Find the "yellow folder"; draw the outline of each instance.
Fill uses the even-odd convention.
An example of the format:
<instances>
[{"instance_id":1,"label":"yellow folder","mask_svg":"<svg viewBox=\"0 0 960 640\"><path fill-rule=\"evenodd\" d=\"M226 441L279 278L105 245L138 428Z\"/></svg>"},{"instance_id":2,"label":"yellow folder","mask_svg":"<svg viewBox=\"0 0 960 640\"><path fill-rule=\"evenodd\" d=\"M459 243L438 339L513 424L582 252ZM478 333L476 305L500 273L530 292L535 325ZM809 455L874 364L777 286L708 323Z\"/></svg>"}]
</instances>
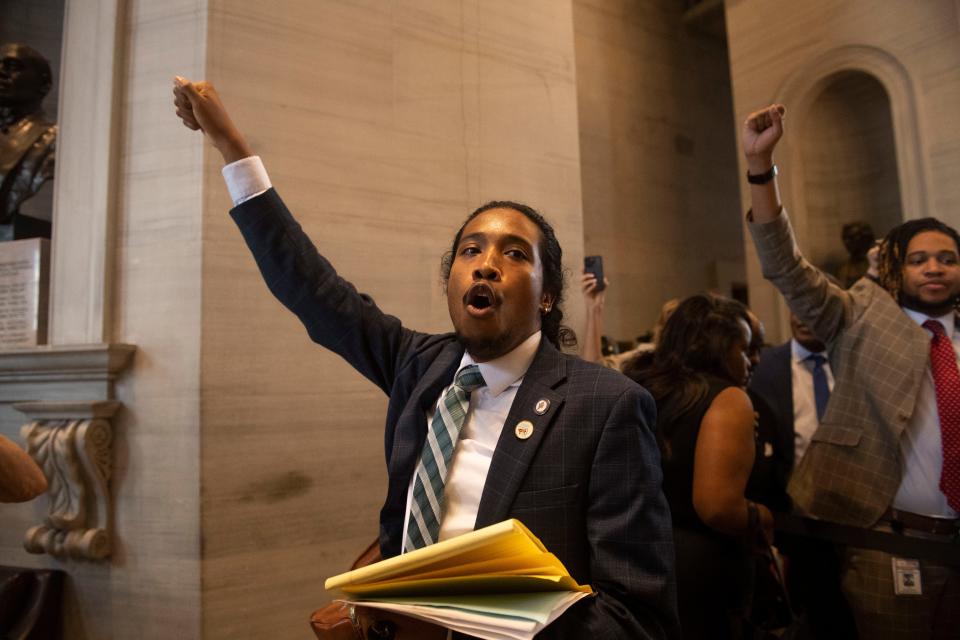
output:
<instances>
[{"instance_id":1,"label":"yellow folder","mask_svg":"<svg viewBox=\"0 0 960 640\"><path fill-rule=\"evenodd\" d=\"M577 584L560 561L518 520L511 519L389 559L329 578L325 584L326 590L338 590L351 601L364 606L389 610L425 620L487 640L529 640L576 602L593 594L590 586Z\"/></svg>"},{"instance_id":2,"label":"yellow folder","mask_svg":"<svg viewBox=\"0 0 960 640\"><path fill-rule=\"evenodd\" d=\"M349 595L362 595L370 597L426 595L431 593L450 595L472 593L513 593L547 591L579 591L591 594L591 587L578 585L558 559L518 520L511 519L398 556L329 578L324 585L327 590L338 590Z\"/></svg>"}]
</instances>

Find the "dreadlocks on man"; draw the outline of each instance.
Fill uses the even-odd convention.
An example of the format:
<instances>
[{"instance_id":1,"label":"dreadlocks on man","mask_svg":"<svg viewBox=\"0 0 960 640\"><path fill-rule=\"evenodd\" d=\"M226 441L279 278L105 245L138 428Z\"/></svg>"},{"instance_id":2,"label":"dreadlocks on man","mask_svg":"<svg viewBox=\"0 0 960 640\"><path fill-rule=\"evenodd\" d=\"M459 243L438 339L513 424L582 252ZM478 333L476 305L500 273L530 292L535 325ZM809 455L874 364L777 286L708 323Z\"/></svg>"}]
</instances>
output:
<instances>
[{"instance_id":1,"label":"dreadlocks on man","mask_svg":"<svg viewBox=\"0 0 960 640\"><path fill-rule=\"evenodd\" d=\"M880 244L878 259L879 284L891 294L902 306L919 311L929 310L928 303L908 291L904 291L904 271L908 266L908 261L915 263L920 258L916 255L910 260L908 250L911 240L918 234L924 232L934 232L952 239L955 246L960 246L960 236L956 230L935 218L930 217L907 221L891 230ZM956 309L960 297L954 295L950 302L951 306ZM938 310L944 303L935 301L933 311ZM951 265L956 266L956 255L955 250ZM949 262L951 256L945 255L945 259Z\"/></svg>"}]
</instances>

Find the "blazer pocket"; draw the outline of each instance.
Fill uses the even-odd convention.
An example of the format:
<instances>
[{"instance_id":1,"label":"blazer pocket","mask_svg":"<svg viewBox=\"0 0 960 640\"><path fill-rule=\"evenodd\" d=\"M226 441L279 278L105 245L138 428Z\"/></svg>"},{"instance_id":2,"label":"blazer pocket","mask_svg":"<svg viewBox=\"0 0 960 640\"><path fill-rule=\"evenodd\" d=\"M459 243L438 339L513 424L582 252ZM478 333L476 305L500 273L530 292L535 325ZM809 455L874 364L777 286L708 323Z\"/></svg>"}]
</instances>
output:
<instances>
[{"instance_id":1,"label":"blazer pocket","mask_svg":"<svg viewBox=\"0 0 960 640\"><path fill-rule=\"evenodd\" d=\"M836 445L853 447L858 445L862 436L862 428L849 427L826 423L820 426L810 439L813 441L823 442Z\"/></svg>"},{"instance_id":2,"label":"blazer pocket","mask_svg":"<svg viewBox=\"0 0 960 640\"><path fill-rule=\"evenodd\" d=\"M539 490L530 490L518 492L511 506L511 510L530 509L534 508L541 509L571 504L576 501L580 491L580 484L559 487Z\"/></svg>"}]
</instances>

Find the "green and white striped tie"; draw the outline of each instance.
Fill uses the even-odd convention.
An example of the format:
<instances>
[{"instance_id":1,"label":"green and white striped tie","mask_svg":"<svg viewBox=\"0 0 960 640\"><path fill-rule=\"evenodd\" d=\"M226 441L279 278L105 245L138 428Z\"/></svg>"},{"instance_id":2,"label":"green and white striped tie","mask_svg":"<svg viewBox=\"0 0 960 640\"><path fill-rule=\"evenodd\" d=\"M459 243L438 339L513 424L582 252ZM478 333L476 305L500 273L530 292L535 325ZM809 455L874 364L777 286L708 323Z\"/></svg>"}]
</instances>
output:
<instances>
[{"instance_id":1,"label":"green and white striped tie","mask_svg":"<svg viewBox=\"0 0 960 640\"><path fill-rule=\"evenodd\" d=\"M409 551L433 544L438 538L443 505L444 487L450 461L469 406L469 395L474 390L486 384L477 365L471 364L460 370L455 377L453 385L445 391L432 420L416 471L410 514L408 520L404 551Z\"/></svg>"}]
</instances>

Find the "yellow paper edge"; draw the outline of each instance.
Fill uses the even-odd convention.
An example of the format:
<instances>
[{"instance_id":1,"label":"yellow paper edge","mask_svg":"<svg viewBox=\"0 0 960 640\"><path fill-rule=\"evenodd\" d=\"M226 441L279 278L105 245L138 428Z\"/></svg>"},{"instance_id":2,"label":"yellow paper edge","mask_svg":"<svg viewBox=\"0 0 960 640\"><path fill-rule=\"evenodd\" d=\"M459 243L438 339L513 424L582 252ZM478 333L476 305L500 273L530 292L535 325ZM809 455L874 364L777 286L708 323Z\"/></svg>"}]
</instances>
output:
<instances>
[{"instance_id":1,"label":"yellow paper edge","mask_svg":"<svg viewBox=\"0 0 960 640\"><path fill-rule=\"evenodd\" d=\"M414 571L418 568L448 560L472 552L477 552L496 543L507 543L518 547L518 556L527 553L543 553L548 551L543 544L518 520L510 519L441 542L364 567L328 578L325 582L325 589L330 590L339 589L346 590L352 586L370 582L384 581Z\"/></svg>"},{"instance_id":2,"label":"yellow paper edge","mask_svg":"<svg viewBox=\"0 0 960 640\"><path fill-rule=\"evenodd\" d=\"M343 593L353 596L379 597L384 598L416 595L424 597L434 594L457 595L522 592L579 591L590 592L590 586L580 586L569 575L519 575L487 574L487 575L448 577L448 578L354 585L343 588Z\"/></svg>"}]
</instances>

